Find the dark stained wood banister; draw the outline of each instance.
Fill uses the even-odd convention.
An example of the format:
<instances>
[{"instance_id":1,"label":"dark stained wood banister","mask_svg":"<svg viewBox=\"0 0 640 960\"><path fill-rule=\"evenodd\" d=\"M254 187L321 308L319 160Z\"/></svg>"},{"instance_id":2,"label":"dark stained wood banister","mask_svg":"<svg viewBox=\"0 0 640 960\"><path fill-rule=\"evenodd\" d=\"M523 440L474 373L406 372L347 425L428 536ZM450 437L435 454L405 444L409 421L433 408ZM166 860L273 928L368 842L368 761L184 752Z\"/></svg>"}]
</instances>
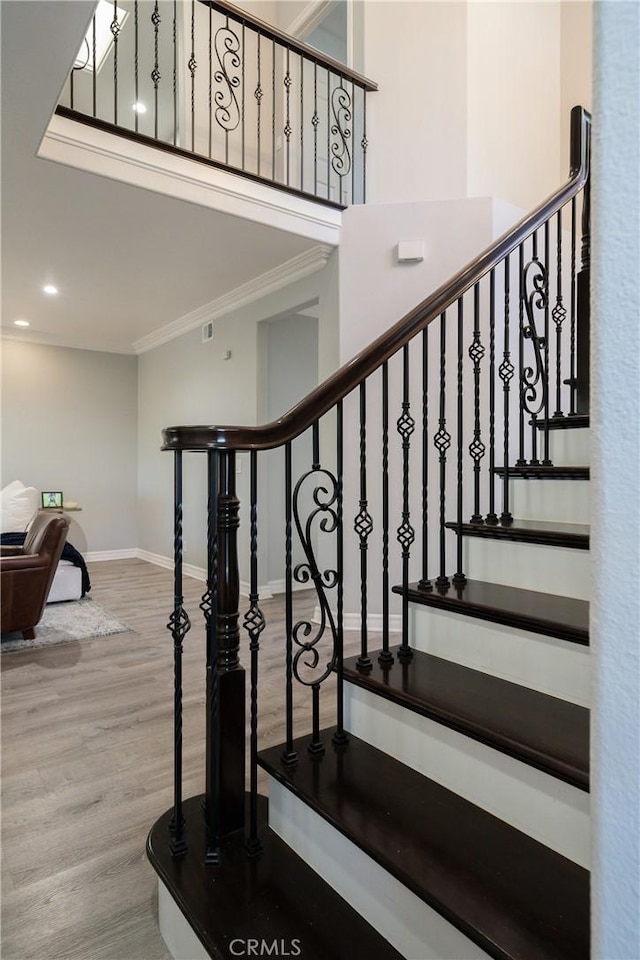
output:
<instances>
[{"instance_id":1,"label":"dark stained wood banister","mask_svg":"<svg viewBox=\"0 0 640 960\"><path fill-rule=\"evenodd\" d=\"M354 389L425 327L456 301L580 191L588 181L591 114L580 106L575 106L571 114L570 174L566 183L433 293L281 417L267 424L252 426L230 425L173 426L163 429L163 450L203 451L209 449L254 450L275 448L298 436Z\"/></svg>"}]
</instances>

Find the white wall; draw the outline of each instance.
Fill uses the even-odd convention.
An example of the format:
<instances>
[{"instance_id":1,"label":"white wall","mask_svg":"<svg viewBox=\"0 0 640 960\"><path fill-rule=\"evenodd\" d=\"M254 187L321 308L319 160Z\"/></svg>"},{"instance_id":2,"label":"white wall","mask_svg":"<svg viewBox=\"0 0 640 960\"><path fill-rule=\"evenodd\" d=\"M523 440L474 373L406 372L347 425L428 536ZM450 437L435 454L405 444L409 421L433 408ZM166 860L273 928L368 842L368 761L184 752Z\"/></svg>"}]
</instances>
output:
<instances>
[{"instance_id":1,"label":"white wall","mask_svg":"<svg viewBox=\"0 0 640 960\"><path fill-rule=\"evenodd\" d=\"M258 360L258 328L261 321L287 314L317 302L318 316L317 359L319 374L322 379L335 369L338 355L337 332L337 291L338 259L335 253L323 270L215 321L215 340L202 344L199 329L139 356L139 502L140 548L163 557L173 557L172 454L160 451L162 429L171 425L190 424L256 424L261 403L260 368ZM204 454L186 454L185 460L185 561L198 567L206 567L206 467ZM241 579L249 580L245 545L248 539L248 454L240 454L242 472L237 478L241 502ZM231 360L220 359L225 350L231 350ZM290 365L296 362L295 350L288 355Z\"/></svg>"},{"instance_id":2,"label":"white wall","mask_svg":"<svg viewBox=\"0 0 640 960\"><path fill-rule=\"evenodd\" d=\"M561 5L561 79L560 102L560 127L561 173L565 177L569 169L569 147L570 113L572 106L581 105L591 110L592 106L593 34L593 3L582 0L566 0Z\"/></svg>"},{"instance_id":3,"label":"white wall","mask_svg":"<svg viewBox=\"0 0 640 960\"><path fill-rule=\"evenodd\" d=\"M592 793L594 801L594 956L606 960L631 960L640 957L640 597L640 341L639 337L640 185L640 6L636 3L603 2L595 5L594 135L593 151L592 398L594 514L592 540L594 577L591 628L596 680L594 691Z\"/></svg>"},{"instance_id":4,"label":"white wall","mask_svg":"<svg viewBox=\"0 0 640 960\"><path fill-rule=\"evenodd\" d=\"M470 196L496 196L531 209L559 186L567 172L560 172L560 35L560 3L555 0L548 2L528 2L524 0L505 2L485 2L473 0L467 6L467 191Z\"/></svg>"},{"instance_id":5,"label":"white wall","mask_svg":"<svg viewBox=\"0 0 640 960\"><path fill-rule=\"evenodd\" d=\"M82 552L128 549L137 547L136 483L137 403L137 357L3 340L2 345L2 486L16 478L39 489L61 489L66 499L82 505L82 512L70 514L72 521L68 540Z\"/></svg>"}]
</instances>

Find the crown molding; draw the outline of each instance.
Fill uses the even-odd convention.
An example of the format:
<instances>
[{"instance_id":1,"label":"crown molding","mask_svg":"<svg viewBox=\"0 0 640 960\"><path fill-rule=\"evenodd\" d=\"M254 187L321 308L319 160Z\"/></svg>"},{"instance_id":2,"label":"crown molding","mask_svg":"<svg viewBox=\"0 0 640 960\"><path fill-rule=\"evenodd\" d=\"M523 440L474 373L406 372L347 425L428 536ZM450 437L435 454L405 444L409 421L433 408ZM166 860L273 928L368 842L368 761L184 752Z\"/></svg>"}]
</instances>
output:
<instances>
[{"instance_id":1,"label":"crown molding","mask_svg":"<svg viewBox=\"0 0 640 960\"><path fill-rule=\"evenodd\" d=\"M229 314L234 311L308 276L324 268L334 248L324 244L320 244L251 280L173 321L133 343L133 349L138 355L155 348L199 327L204 323Z\"/></svg>"}]
</instances>

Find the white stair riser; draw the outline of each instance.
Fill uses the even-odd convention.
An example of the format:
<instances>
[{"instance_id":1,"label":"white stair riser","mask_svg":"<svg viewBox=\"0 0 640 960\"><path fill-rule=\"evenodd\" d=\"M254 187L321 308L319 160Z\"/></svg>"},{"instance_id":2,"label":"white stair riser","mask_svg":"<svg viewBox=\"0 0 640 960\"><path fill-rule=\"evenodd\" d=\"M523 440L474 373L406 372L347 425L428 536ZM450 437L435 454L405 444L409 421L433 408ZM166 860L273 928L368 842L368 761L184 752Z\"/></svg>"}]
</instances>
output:
<instances>
[{"instance_id":1,"label":"white stair riser","mask_svg":"<svg viewBox=\"0 0 640 960\"><path fill-rule=\"evenodd\" d=\"M513 479L509 482L510 510L512 516L521 519L533 519L571 523L590 524L590 480L565 480Z\"/></svg>"},{"instance_id":2,"label":"white stair riser","mask_svg":"<svg viewBox=\"0 0 640 960\"><path fill-rule=\"evenodd\" d=\"M269 824L275 832L408 960L485 960L488 955L348 839L276 780L269 778Z\"/></svg>"},{"instance_id":3,"label":"white stair riser","mask_svg":"<svg viewBox=\"0 0 640 960\"><path fill-rule=\"evenodd\" d=\"M162 881L158 879L158 921L160 932L173 960L210 960L210 956L204 947L178 905Z\"/></svg>"},{"instance_id":4,"label":"white stair riser","mask_svg":"<svg viewBox=\"0 0 640 960\"><path fill-rule=\"evenodd\" d=\"M590 706L591 674L589 648L582 645L495 623L415 604L410 604L409 642L412 647L559 698L585 706Z\"/></svg>"},{"instance_id":5,"label":"white stair riser","mask_svg":"<svg viewBox=\"0 0 640 960\"><path fill-rule=\"evenodd\" d=\"M590 428L576 428L574 429L549 430L549 454L554 466L587 466L591 463L590 452ZM543 444L542 433L538 443ZM542 446L539 446L539 457L542 452Z\"/></svg>"},{"instance_id":6,"label":"white stair riser","mask_svg":"<svg viewBox=\"0 0 640 960\"><path fill-rule=\"evenodd\" d=\"M499 540L489 538L464 536L463 541L463 569L469 579L491 582L524 589L588 600L591 594L590 585L590 552L586 550L532 543Z\"/></svg>"},{"instance_id":7,"label":"white stair riser","mask_svg":"<svg viewBox=\"0 0 640 960\"><path fill-rule=\"evenodd\" d=\"M345 725L347 730L389 755L584 867L589 868L589 794L548 774L349 682L345 686Z\"/></svg>"}]
</instances>

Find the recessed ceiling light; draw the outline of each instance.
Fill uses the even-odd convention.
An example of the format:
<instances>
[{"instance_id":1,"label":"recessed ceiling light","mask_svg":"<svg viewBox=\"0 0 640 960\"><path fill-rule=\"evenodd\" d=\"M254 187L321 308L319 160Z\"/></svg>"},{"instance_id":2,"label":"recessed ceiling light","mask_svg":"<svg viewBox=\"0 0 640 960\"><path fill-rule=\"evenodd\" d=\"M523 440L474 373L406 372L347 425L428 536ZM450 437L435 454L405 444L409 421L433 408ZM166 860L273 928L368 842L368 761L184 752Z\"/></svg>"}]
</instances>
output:
<instances>
[{"instance_id":1,"label":"recessed ceiling light","mask_svg":"<svg viewBox=\"0 0 640 960\"><path fill-rule=\"evenodd\" d=\"M47 284L43 286L43 292L49 295L55 295L59 292L57 287L51 284Z\"/></svg>"},{"instance_id":2,"label":"recessed ceiling light","mask_svg":"<svg viewBox=\"0 0 640 960\"><path fill-rule=\"evenodd\" d=\"M147 112L147 108L145 104L141 102L137 102L132 105L132 109L139 114L143 114Z\"/></svg>"},{"instance_id":3,"label":"recessed ceiling light","mask_svg":"<svg viewBox=\"0 0 640 960\"><path fill-rule=\"evenodd\" d=\"M14 325L15 325L19 327L26 327L30 326L30 322L26 320L22 319L19 319L14 321Z\"/></svg>"}]
</instances>

